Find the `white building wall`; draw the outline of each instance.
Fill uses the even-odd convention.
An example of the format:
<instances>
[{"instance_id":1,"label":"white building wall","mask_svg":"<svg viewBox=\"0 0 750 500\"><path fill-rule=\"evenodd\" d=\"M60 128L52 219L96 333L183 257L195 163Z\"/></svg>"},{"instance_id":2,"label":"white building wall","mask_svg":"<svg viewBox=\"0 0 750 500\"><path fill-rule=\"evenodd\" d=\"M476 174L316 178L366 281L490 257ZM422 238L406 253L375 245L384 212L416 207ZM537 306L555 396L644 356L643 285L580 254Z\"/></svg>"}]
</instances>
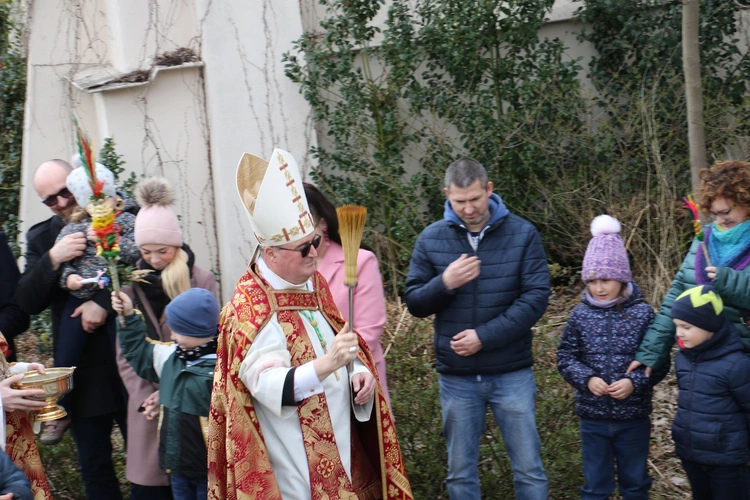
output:
<instances>
[{"instance_id":1,"label":"white building wall","mask_svg":"<svg viewBox=\"0 0 750 500\"><path fill-rule=\"evenodd\" d=\"M255 245L245 212L235 192L235 168L243 151L267 157L275 146L291 151L305 170L309 167L308 151L315 141L309 108L294 84L285 77L281 58L302 32L302 15L299 2L262 0L159 0L86 0L37 0L27 3L28 72L21 201L22 232L51 214L38 200L32 185L33 171L41 162L53 158L69 159L76 150L72 119L75 114L98 148L106 137L113 137L127 169L140 176L163 175L174 184L177 206L186 240L195 251L197 264L218 273L225 300L248 263ZM168 68L153 68L153 57L182 47L191 48L202 61ZM151 72L146 82L97 85L138 69Z\"/></svg>"},{"instance_id":2,"label":"white building wall","mask_svg":"<svg viewBox=\"0 0 750 500\"><path fill-rule=\"evenodd\" d=\"M309 149L316 143L310 108L295 85L284 74L282 54L292 48L292 42L302 34L302 2L285 0L225 0L220 2L209 0L195 0L197 16L200 21L201 53L206 65L204 69L207 100L207 112L216 199L215 211L217 224L224 296L228 298L237 280L245 270L255 248L255 242L246 213L236 193L235 176L237 163L245 151L268 159L275 146L291 152L304 172L310 167Z\"/></svg>"},{"instance_id":3,"label":"white building wall","mask_svg":"<svg viewBox=\"0 0 750 500\"><path fill-rule=\"evenodd\" d=\"M50 158L70 159L75 147L72 117L75 113L98 148L106 137L113 137L128 169L141 176L164 175L176 186L176 203L187 241L195 251L198 265L218 273L225 301L251 257L255 244L246 214L235 192L235 167L243 151L267 157L275 146L291 151L305 172L310 168L309 148L317 143L311 110L297 88L284 74L282 56L305 29L314 29L324 12L315 0L18 0L26 9L25 23L28 40L28 81L24 144L21 206L22 232L50 215L38 199L31 183L36 166ZM549 18L553 21L540 36L562 36L572 49L571 58L580 54L572 33L576 25L568 20L577 6L572 0L558 0ZM200 61L169 68L153 68L154 56L186 46L198 54ZM138 69L151 72L146 82L97 85ZM373 22L383 23L390 0Z\"/></svg>"}]
</instances>

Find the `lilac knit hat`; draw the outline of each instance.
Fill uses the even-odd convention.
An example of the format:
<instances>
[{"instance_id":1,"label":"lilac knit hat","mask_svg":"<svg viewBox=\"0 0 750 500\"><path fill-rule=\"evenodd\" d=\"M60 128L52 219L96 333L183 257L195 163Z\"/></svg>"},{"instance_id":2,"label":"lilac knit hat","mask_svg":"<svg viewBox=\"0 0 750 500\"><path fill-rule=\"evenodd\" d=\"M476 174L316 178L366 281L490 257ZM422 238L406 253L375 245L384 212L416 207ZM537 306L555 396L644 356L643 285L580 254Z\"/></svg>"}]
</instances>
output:
<instances>
[{"instance_id":1,"label":"lilac knit hat","mask_svg":"<svg viewBox=\"0 0 750 500\"><path fill-rule=\"evenodd\" d=\"M583 260L582 278L585 283L597 279L615 280L624 283L629 283L632 279L627 253L622 239L620 235L621 225L618 220L608 215L600 215L591 222L591 230L593 237L590 241Z\"/></svg>"},{"instance_id":2,"label":"lilac knit hat","mask_svg":"<svg viewBox=\"0 0 750 500\"><path fill-rule=\"evenodd\" d=\"M171 186L167 180L162 178L151 178L145 180L138 185L136 192L136 198L141 208L136 217L134 228L135 244L139 247L146 244L169 245L167 246L181 247L183 243L182 233L177 216L172 206L173 199Z\"/></svg>"}]
</instances>

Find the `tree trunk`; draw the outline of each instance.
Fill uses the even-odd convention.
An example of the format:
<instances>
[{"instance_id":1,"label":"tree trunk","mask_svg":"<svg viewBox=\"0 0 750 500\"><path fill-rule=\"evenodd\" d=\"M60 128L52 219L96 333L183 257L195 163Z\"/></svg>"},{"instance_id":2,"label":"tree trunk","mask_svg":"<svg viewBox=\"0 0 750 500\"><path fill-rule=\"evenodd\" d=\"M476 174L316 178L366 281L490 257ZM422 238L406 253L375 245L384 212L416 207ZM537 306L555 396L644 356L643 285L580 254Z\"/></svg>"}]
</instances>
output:
<instances>
[{"instance_id":1,"label":"tree trunk","mask_svg":"<svg viewBox=\"0 0 750 500\"><path fill-rule=\"evenodd\" d=\"M683 61L685 81L688 128L688 138L690 159L691 177L693 192L697 193L700 184L699 171L707 166L707 159L703 110L699 39L699 0L683 0L682 36L683 48Z\"/></svg>"}]
</instances>

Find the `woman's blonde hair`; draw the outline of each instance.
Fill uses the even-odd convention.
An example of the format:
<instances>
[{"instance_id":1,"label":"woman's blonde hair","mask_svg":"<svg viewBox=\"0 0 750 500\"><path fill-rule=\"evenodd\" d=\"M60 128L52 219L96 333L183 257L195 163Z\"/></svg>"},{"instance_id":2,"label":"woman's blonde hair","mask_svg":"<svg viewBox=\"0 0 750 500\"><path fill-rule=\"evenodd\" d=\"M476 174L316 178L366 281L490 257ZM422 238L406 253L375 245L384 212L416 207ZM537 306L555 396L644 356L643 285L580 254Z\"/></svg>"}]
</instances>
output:
<instances>
[{"instance_id":1,"label":"woman's blonde hair","mask_svg":"<svg viewBox=\"0 0 750 500\"><path fill-rule=\"evenodd\" d=\"M162 287L165 293L171 300L191 288L190 277L190 271L188 265L188 254L180 247L176 253L174 259L161 271Z\"/></svg>"}]
</instances>

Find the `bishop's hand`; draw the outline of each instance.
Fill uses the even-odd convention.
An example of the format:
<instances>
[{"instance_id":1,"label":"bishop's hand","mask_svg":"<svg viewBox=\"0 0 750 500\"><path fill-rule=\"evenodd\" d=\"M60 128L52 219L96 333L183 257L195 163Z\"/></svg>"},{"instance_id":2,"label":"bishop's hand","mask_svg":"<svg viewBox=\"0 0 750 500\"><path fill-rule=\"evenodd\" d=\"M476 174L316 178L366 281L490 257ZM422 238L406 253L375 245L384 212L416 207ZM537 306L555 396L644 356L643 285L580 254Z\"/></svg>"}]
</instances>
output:
<instances>
[{"instance_id":1,"label":"bishop's hand","mask_svg":"<svg viewBox=\"0 0 750 500\"><path fill-rule=\"evenodd\" d=\"M335 337L333 343L327 348L328 352L323 356L314 361L315 370L318 375L319 380L324 380L332 373L357 358L358 352L357 346L359 341L357 332L349 332L348 322Z\"/></svg>"}]
</instances>

